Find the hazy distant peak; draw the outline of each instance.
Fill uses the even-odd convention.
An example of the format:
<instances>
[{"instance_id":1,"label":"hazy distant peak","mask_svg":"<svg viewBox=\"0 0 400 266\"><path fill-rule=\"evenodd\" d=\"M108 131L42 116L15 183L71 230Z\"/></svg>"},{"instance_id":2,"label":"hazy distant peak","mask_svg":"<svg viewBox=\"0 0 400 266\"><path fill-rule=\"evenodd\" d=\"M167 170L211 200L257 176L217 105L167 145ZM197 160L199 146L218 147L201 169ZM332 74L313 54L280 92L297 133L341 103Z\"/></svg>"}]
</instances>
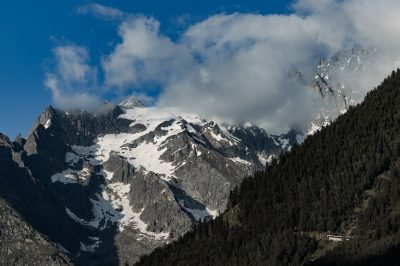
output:
<instances>
[{"instance_id":1,"label":"hazy distant peak","mask_svg":"<svg viewBox=\"0 0 400 266\"><path fill-rule=\"evenodd\" d=\"M121 107L129 109L137 107L144 107L144 105L142 101L138 98L135 96L131 96L127 98L120 103L119 104Z\"/></svg>"}]
</instances>

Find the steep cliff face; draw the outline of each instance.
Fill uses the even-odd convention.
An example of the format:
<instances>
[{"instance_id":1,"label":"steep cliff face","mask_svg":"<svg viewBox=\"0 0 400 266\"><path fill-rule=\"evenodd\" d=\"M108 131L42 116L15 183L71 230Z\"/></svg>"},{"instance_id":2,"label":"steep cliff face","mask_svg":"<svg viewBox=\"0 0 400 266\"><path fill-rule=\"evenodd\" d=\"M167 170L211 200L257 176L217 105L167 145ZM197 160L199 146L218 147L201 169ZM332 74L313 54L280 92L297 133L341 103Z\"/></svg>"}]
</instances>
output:
<instances>
[{"instance_id":1,"label":"steep cliff face","mask_svg":"<svg viewBox=\"0 0 400 266\"><path fill-rule=\"evenodd\" d=\"M67 256L61 251L62 247L61 246L57 246L35 230L11 207L2 199L0 199L0 264L3 265L55 265L72 265Z\"/></svg>"},{"instance_id":2,"label":"steep cliff face","mask_svg":"<svg viewBox=\"0 0 400 266\"><path fill-rule=\"evenodd\" d=\"M44 229L47 224L40 221L40 216L45 214L43 209L39 208L31 209L42 203L46 204L41 197L43 196L35 181L25 167L20 154L13 150L18 150L18 143L11 143L8 138L0 134L0 196L0 265L71 265L70 261L64 253L54 244L32 227L32 223L40 229ZM51 210L53 205L46 206L47 215L52 215ZM27 222L16 210L17 208L23 216L30 218Z\"/></svg>"}]
</instances>

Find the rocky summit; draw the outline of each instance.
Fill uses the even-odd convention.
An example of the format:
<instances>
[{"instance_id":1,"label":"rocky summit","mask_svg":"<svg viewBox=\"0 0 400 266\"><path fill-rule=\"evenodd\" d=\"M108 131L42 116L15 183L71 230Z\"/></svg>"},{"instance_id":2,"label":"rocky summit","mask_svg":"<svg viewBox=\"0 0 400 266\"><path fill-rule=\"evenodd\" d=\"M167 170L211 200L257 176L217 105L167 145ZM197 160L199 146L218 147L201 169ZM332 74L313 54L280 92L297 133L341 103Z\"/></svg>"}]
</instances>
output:
<instances>
[{"instance_id":1,"label":"rocky summit","mask_svg":"<svg viewBox=\"0 0 400 266\"><path fill-rule=\"evenodd\" d=\"M212 219L225 210L230 192L242 179L263 169L267 162L296 143L297 134L293 131L281 136L270 135L262 129L249 123L234 125L203 119L193 114L182 113L170 108L145 107L137 98L130 98L118 105L106 103L93 112L73 110L66 112L49 107L40 116L27 138L18 137L14 142L2 135L0 139L0 197L9 211L1 214L6 220L0 219L0 226L12 219L17 220L11 229L21 233L17 235L15 251L20 253L29 246L21 244L27 241L42 251L38 254L33 249L26 253L33 264L42 265L76 264L81 265L122 265L134 263L144 254L163 244L173 241L192 228L198 222ZM12 245L8 250L1 250L3 259L13 258L14 250ZM25 264L27 258L21 257L21 264ZM1 237L6 232L0 227ZM40 257L28 256L32 252Z\"/></svg>"}]
</instances>

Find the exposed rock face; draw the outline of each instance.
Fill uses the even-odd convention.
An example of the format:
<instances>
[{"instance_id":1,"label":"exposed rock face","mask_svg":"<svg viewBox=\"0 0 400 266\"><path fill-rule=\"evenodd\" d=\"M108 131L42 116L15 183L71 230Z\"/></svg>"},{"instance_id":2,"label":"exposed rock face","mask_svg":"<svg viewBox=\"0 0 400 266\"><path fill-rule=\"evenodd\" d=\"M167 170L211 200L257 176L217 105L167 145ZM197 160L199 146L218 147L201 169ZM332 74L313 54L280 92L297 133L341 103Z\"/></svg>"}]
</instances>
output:
<instances>
[{"instance_id":1,"label":"exposed rock face","mask_svg":"<svg viewBox=\"0 0 400 266\"><path fill-rule=\"evenodd\" d=\"M59 201L54 199L53 192L46 189L40 179L32 175L32 171L27 167L26 162L28 159L25 151L17 153L14 149L15 144L10 142L6 137L0 134L0 198L5 200L33 227L45 235L51 240L59 243L66 248L73 250L79 243L81 234L86 234L85 230L72 221L70 217L65 212L65 207ZM45 172L44 175L49 173Z\"/></svg>"},{"instance_id":2,"label":"exposed rock face","mask_svg":"<svg viewBox=\"0 0 400 266\"><path fill-rule=\"evenodd\" d=\"M59 246L76 265L115 265L135 262L140 256L165 243L174 240L192 228L196 222L213 218L225 209L229 193L244 177L262 169L267 161L296 142L296 133L279 136L270 135L254 125L238 126L222 124L204 120L194 115L177 113L171 109L147 108L132 97L119 106L107 104L94 113L79 111L63 112L50 107L41 115L26 139L19 137L12 143L6 136L0 135L0 197L13 206L30 225ZM47 263L47 260L33 259L34 263ZM65 258L55 256L55 264ZM57 252L57 246L52 249L48 248L49 252Z\"/></svg>"},{"instance_id":3,"label":"exposed rock face","mask_svg":"<svg viewBox=\"0 0 400 266\"><path fill-rule=\"evenodd\" d=\"M104 163L104 169L110 172L114 173L113 176L112 181L117 182L121 182L125 184L129 183L134 176L135 174L135 168L123 157L114 152L111 152L110 155L109 160Z\"/></svg>"},{"instance_id":4,"label":"exposed rock face","mask_svg":"<svg viewBox=\"0 0 400 266\"><path fill-rule=\"evenodd\" d=\"M11 143L9 139L5 136L0 134L0 226L0 265L70 265L69 259L52 243L34 229L32 225L47 234L52 235L51 230L46 230L45 226L50 226L50 223L44 220L44 216L51 214L50 219L54 221L51 217L57 217L58 215L54 204L45 201L43 192L40 188L36 186L36 181L25 167L21 158L21 154L14 151L20 149L20 143ZM30 220L25 220L18 212L19 212ZM71 238L66 237L66 242L71 241ZM32 209L33 205L38 208Z\"/></svg>"},{"instance_id":5,"label":"exposed rock face","mask_svg":"<svg viewBox=\"0 0 400 266\"><path fill-rule=\"evenodd\" d=\"M3 199L0 199L0 265L35 265L39 266L46 265L52 265L56 266L67 265L72 265L67 256L56 247L56 245L50 242L43 236L36 231L17 214Z\"/></svg>"}]
</instances>

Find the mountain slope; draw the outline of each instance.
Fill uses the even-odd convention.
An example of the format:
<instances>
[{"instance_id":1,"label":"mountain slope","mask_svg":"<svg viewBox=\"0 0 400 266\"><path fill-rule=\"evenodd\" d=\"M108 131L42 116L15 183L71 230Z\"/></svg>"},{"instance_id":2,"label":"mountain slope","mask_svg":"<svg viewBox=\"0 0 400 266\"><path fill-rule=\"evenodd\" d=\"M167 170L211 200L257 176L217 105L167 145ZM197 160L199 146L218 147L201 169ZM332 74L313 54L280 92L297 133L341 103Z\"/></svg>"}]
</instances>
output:
<instances>
[{"instance_id":1,"label":"mountain slope","mask_svg":"<svg viewBox=\"0 0 400 266\"><path fill-rule=\"evenodd\" d=\"M64 250L74 263L81 265L115 265L136 262L139 256L175 239L192 229L197 222L212 219L225 210L230 191L245 177L263 169L267 161L290 148L296 141L297 133L293 131L281 136L269 135L262 129L248 123L238 126L202 119L195 115L180 113L173 109L145 107L135 98L131 98L116 106L107 102L93 113L78 110L62 111L49 107L41 115L26 139L19 137L13 142L2 136L0 172L0 197L15 208L27 222Z\"/></svg>"},{"instance_id":2,"label":"mountain slope","mask_svg":"<svg viewBox=\"0 0 400 266\"><path fill-rule=\"evenodd\" d=\"M27 221L22 218L20 214L15 211L15 208L4 200L0 198L0 265L72 265L68 258L64 255L54 243L52 243L31 226ZM9 165L12 161L10 157L11 145L8 139L0 134L0 163L3 175L7 173L3 170L6 166L11 170L13 166ZM18 204L25 204L23 193L28 198L31 194L27 191L21 189L20 194L14 194L13 191L8 191L8 196L4 196L19 209ZM9 189L6 183L1 177L0 184L2 192ZM13 179L19 178L16 176L12 176ZM23 171L18 174L22 175ZM35 200L32 196L31 200ZM12 196L15 200L11 199ZM16 179L14 182L18 182Z\"/></svg>"},{"instance_id":3,"label":"mountain slope","mask_svg":"<svg viewBox=\"0 0 400 266\"><path fill-rule=\"evenodd\" d=\"M29 225L6 203L0 199L0 265L72 265L67 256L58 249L55 244L51 243Z\"/></svg>"},{"instance_id":4,"label":"mountain slope","mask_svg":"<svg viewBox=\"0 0 400 266\"><path fill-rule=\"evenodd\" d=\"M238 189L231 194L227 211L216 219L199 225L194 232L189 233L179 240L142 258L137 265L299 265L313 262L319 264L334 262L337 258L335 254L346 255L337 264L346 263L369 262L368 258L381 256L387 252L395 255L400 246L399 228L397 220L398 203L396 174L389 178L394 195L386 193L371 201L371 194L376 195L377 180L390 169L396 169L396 163L400 155L400 70L384 80L379 87L368 94L363 103L339 117L337 121L305 140L303 144L293 148L291 152L279 157L279 163L273 161L266 171L244 180ZM342 241L357 248L340 250ZM386 202L391 203L387 209L380 207ZM351 250L365 250L369 252L351 252ZM352 257L352 261L345 261L347 257ZM331 253L334 259L328 260Z\"/></svg>"}]
</instances>

